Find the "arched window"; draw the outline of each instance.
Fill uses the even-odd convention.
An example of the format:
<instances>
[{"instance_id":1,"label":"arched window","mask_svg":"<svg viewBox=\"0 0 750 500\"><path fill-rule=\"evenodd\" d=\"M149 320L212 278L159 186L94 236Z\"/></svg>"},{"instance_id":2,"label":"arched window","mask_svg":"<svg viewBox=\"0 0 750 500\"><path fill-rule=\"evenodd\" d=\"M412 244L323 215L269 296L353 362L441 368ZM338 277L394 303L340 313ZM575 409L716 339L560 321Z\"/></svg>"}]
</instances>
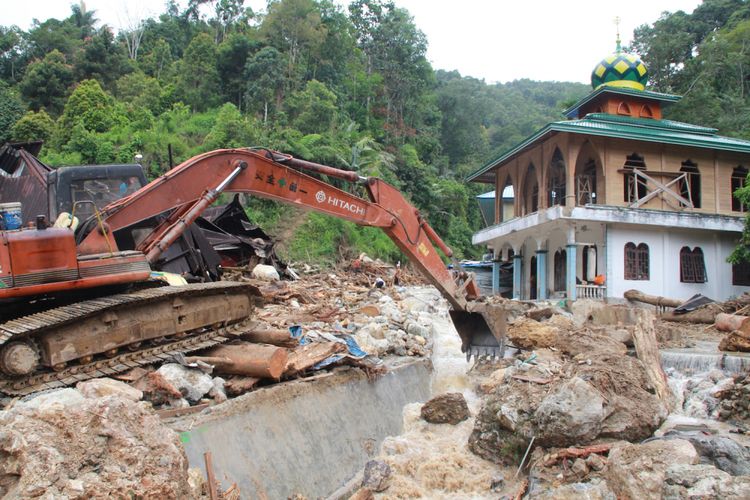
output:
<instances>
[{"instance_id":1,"label":"arched window","mask_svg":"<svg viewBox=\"0 0 750 500\"><path fill-rule=\"evenodd\" d=\"M562 249L563 250L557 250L554 255L554 291L564 291L566 288L567 257L566 250Z\"/></svg>"},{"instance_id":2,"label":"arched window","mask_svg":"<svg viewBox=\"0 0 750 500\"><path fill-rule=\"evenodd\" d=\"M535 212L539 209L539 186L535 169L534 164L529 164L524 180L522 201L524 209L525 209L524 214L525 215Z\"/></svg>"},{"instance_id":3,"label":"arched window","mask_svg":"<svg viewBox=\"0 0 750 500\"><path fill-rule=\"evenodd\" d=\"M707 281L706 271L703 252L700 247L696 247L691 251L689 247L685 246L680 251L680 281L686 283L703 283Z\"/></svg>"},{"instance_id":4,"label":"arched window","mask_svg":"<svg viewBox=\"0 0 750 500\"><path fill-rule=\"evenodd\" d=\"M623 102L621 103L620 103L617 110L617 114L630 116L632 114L630 108L628 104L624 102Z\"/></svg>"},{"instance_id":5,"label":"arched window","mask_svg":"<svg viewBox=\"0 0 750 500\"><path fill-rule=\"evenodd\" d=\"M653 118L653 112L650 106L648 105L643 105L640 112L640 117L647 118Z\"/></svg>"},{"instance_id":6,"label":"arched window","mask_svg":"<svg viewBox=\"0 0 750 500\"><path fill-rule=\"evenodd\" d=\"M731 203L732 211L744 212L747 211L747 207L739 200L734 196L734 192L738 189L744 186L749 171L744 166L738 166L733 170L731 178Z\"/></svg>"},{"instance_id":7,"label":"arched window","mask_svg":"<svg viewBox=\"0 0 750 500\"><path fill-rule=\"evenodd\" d=\"M629 280L649 280L649 247L645 243L641 243L637 246L631 242L627 242L624 248L624 279Z\"/></svg>"},{"instance_id":8,"label":"arched window","mask_svg":"<svg viewBox=\"0 0 750 500\"><path fill-rule=\"evenodd\" d=\"M596 174L596 163L594 159L589 158L584 165L581 174L576 176L577 205L596 204L596 187L597 183Z\"/></svg>"},{"instance_id":9,"label":"arched window","mask_svg":"<svg viewBox=\"0 0 750 500\"><path fill-rule=\"evenodd\" d=\"M556 148L553 154L549 169L548 180L548 206L561 205L565 204L566 186L566 176L564 159L559 149Z\"/></svg>"},{"instance_id":10,"label":"arched window","mask_svg":"<svg viewBox=\"0 0 750 500\"><path fill-rule=\"evenodd\" d=\"M685 198L692 202L694 208L701 208L701 177L697 165L690 160L687 161L683 162L680 171L686 174L686 179L679 182L680 194Z\"/></svg>"},{"instance_id":11,"label":"arched window","mask_svg":"<svg viewBox=\"0 0 750 500\"><path fill-rule=\"evenodd\" d=\"M637 176L634 172L636 170L646 171L646 165L643 156L634 153L627 156L624 166L624 201L632 203L646 196L647 190L645 180Z\"/></svg>"}]
</instances>

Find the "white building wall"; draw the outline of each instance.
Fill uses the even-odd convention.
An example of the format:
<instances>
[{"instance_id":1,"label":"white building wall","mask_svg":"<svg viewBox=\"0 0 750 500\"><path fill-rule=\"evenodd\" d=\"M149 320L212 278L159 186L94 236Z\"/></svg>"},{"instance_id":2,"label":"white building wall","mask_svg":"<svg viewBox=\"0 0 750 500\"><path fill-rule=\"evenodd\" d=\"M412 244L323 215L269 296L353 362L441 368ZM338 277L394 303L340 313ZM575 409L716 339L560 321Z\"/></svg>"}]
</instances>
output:
<instances>
[{"instance_id":1,"label":"white building wall","mask_svg":"<svg viewBox=\"0 0 750 500\"><path fill-rule=\"evenodd\" d=\"M722 233L710 231L687 231L676 228L651 229L646 227L630 226L625 227L610 225L607 231L607 247L608 296L622 297L624 292L630 289L636 289L644 293L685 300L698 292L716 300L723 300L750 290L750 287L733 286L731 265L725 261L736 244L736 236L731 233ZM635 244L646 243L649 247L649 280L624 280L624 247L629 241ZM683 246L700 247L703 252L708 282L704 283L681 283L680 278L680 251Z\"/></svg>"}]
</instances>

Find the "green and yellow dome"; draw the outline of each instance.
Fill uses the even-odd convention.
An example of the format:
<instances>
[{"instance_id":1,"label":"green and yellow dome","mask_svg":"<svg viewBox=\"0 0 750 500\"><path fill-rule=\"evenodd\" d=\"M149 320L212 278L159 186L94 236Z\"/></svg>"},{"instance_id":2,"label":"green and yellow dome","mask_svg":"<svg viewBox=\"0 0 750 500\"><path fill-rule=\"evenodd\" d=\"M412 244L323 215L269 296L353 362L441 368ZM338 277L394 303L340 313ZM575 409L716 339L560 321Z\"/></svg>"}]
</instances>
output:
<instances>
[{"instance_id":1,"label":"green and yellow dome","mask_svg":"<svg viewBox=\"0 0 750 500\"><path fill-rule=\"evenodd\" d=\"M637 55L626 53L622 51L618 39L617 48L615 53L605 58L596 65L591 75L591 82L592 86L595 90L605 85L615 87L621 87L639 90L644 90L648 79L648 73L645 64L641 61Z\"/></svg>"}]
</instances>

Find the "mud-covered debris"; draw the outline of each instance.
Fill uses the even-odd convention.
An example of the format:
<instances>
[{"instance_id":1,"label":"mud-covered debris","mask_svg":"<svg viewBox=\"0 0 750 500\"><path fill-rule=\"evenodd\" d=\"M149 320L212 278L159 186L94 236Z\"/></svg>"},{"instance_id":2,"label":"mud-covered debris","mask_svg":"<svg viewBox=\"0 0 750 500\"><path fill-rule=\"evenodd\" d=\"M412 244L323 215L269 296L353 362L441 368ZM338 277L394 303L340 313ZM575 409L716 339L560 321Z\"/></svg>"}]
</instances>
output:
<instances>
[{"instance_id":1,"label":"mud-covered debris","mask_svg":"<svg viewBox=\"0 0 750 500\"><path fill-rule=\"evenodd\" d=\"M142 400L143 392L123 382L107 378L100 379L93 379L80 382L76 385L76 389L86 398L96 398L116 395L134 401Z\"/></svg>"},{"instance_id":2,"label":"mud-covered debris","mask_svg":"<svg viewBox=\"0 0 750 500\"><path fill-rule=\"evenodd\" d=\"M542 322L527 318L520 318L511 325L508 326L507 334L510 341L516 346L527 349L553 346L557 341L559 332L558 328L545 322Z\"/></svg>"},{"instance_id":3,"label":"mud-covered debris","mask_svg":"<svg viewBox=\"0 0 750 500\"><path fill-rule=\"evenodd\" d=\"M750 373L746 373L735 376L733 383L714 394L720 401L718 413L718 418L721 420L745 424L750 423Z\"/></svg>"},{"instance_id":4,"label":"mud-covered debris","mask_svg":"<svg viewBox=\"0 0 750 500\"><path fill-rule=\"evenodd\" d=\"M179 389L170 382L160 373L156 371L152 371L147 373L133 383L133 387L139 390L143 393L143 399L149 401L155 406L165 405L171 401L181 399L182 395Z\"/></svg>"},{"instance_id":5,"label":"mud-covered debris","mask_svg":"<svg viewBox=\"0 0 750 500\"><path fill-rule=\"evenodd\" d=\"M349 500L373 500L374 496L373 491L368 488L362 488L358 489L353 495L349 497Z\"/></svg>"},{"instance_id":6,"label":"mud-covered debris","mask_svg":"<svg viewBox=\"0 0 750 500\"><path fill-rule=\"evenodd\" d=\"M455 425L467 419L470 415L468 406L464 396L460 393L446 393L433 398L423 405L420 412L421 418L428 422L436 424L442 424L446 423Z\"/></svg>"},{"instance_id":7,"label":"mud-covered debris","mask_svg":"<svg viewBox=\"0 0 750 500\"><path fill-rule=\"evenodd\" d=\"M390 485L392 473L391 468L386 462L379 460L369 460L365 466L363 480L361 486L375 492L381 492L386 490Z\"/></svg>"},{"instance_id":8,"label":"mud-covered debris","mask_svg":"<svg viewBox=\"0 0 750 500\"><path fill-rule=\"evenodd\" d=\"M45 394L26 403L19 403L9 410L0 412L0 487L0 496L7 498L24 498L44 496L50 498L187 498L189 493L187 477L187 460L176 433L164 426L144 402L137 403L115 394L100 398L84 398L75 389L66 389L50 394Z\"/></svg>"},{"instance_id":9,"label":"mud-covered debris","mask_svg":"<svg viewBox=\"0 0 750 500\"><path fill-rule=\"evenodd\" d=\"M570 500L578 500L582 499L599 500L616 500L617 498L604 480L598 479L589 481L568 483L566 484L554 484L546 485L542 488L532 489L528 497L529 499Z\"/></svg>"},{"instance_id":10,"label":"mud-covered debris","mask_svg":"<svg viewBox=\"0 0 750 500\"><path fill-rule=\"evenodd\" d=\"M741 329L732 332L723 337L719 344L719 351L736 352L750 352L750 323L742 325Z\"/></svg>"},{"instance_id":11,"label":"mud-covered debris","mask_svg":"<svg viewBox=\"0 0 750 500\"><path fill-rule=\"evenodd\" d=\"M179 364L173 363L168 363L160 367L157 371L169 384L178 389L184 398L192 403L196 403L213 388L213 382L211 376L199 370L188 368Z\"/></svg>"}]
</instances>

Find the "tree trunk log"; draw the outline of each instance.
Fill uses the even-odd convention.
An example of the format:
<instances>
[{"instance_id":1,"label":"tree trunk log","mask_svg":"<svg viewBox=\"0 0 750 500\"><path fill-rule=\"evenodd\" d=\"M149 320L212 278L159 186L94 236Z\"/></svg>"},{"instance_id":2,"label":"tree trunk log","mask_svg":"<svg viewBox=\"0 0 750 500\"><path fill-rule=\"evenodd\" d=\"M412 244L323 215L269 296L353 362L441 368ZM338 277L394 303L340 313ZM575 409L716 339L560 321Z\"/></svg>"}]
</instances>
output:
<instances>
[{"instance_id":1,"label":"tree trunk log","mask_svg":"<svg viewBox=\"0 0 750 500\"><path fill-rule=\"evenodd\" d=\"M716 329L720 331L727 332L731 332L737 330L739 330L743 323L749 318L746 316L732 314L720 313L716 315L715 324Z\"/></svg>"},{"instance_id":2,"label":"tree trunk log","mask_svg":"<svg viewBox=\"0 0 750 500\"><path fill-rule=\"evenodd\" d=\"M299 345L299 339L291 337L288 330L280 329L263 329L261 330L253 330L240 333L240 338L249 342L274 345L279 347L294 348Z\"/></svg>"},{"instance_id":3,"label":"tree trunk log","mask_svg":"<svg viewBox=\"0 0 750 500\"><path fill-rule=\"evenodd\" d=\"M201 360L213 365L218 373L241 375L259 378L267 378L278 379L282 374L287 363L288 355L287 350L283 348L269 345L243 343L241 344L220 345L207 350L203 356L196 356L185 358L189 361L192 360L196 361Z\"/></svg>"},{"instance_id":4,"label":"tree trunk log","mask_svg":"<svg viewBox=\"0 0 750 500\"><path fill-rule=\"evenodd\" d=\"M649 311L639 311L638 320L633 330L633 340L638 358L644 365L647 377L652 386L655 390L656 395L669 411L673 409L675 401L671 390L668 384L666 375L662 368L660 358L654 325L654 317Z\"/></svg>"},{"instance_id":5,"label":"tree trunk log","mask_svg":"<svg viewBox=\"0 0 750 500\"><path fill-rule=\"evenodd\" d=\"M678 314L670 313L662 314L659 318L663 320L677 322L682 322L704 324L713 324L715 321L718 314L721 313L721 308L716 304L708 304L693 311L688 312L684 314Z\"/></svg>"},{"instance_id":6,"label":"tree trunk log","mask_svg":"<svg viewBox=\"0 0 750 500\"><path fill-rule=\"evenodd\" d=\"M637 290L632 289L624 292L624 297L629 300L645 303L657 306L674 307L680 306L684 301L657 296L648 295Z\"/></svg>"}]
</instances>

